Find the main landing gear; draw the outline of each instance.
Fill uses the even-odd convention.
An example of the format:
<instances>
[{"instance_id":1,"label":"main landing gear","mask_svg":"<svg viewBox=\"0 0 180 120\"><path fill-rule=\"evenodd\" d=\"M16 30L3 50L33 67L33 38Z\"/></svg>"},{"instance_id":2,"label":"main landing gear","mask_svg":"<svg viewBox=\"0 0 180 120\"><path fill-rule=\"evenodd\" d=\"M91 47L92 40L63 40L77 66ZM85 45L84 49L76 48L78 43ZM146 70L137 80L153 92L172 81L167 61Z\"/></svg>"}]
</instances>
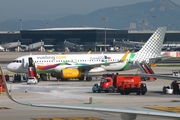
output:
<instances>
[{"instance_id":1,"label":"main landing gear","mask_svg":"<svg viewBox=\"0 0 180 120\"><path fill-rule=\"evenodd\" d=\"M92 81L92 77L90 76L86 76L86 81Z\"/></svg>"},{"instance_id":2,"label":"main landing gear","mask_svg":"<svg viewBox=\"0 0 180 120\"><path fill-rule=\"evenodd\" d=\"M92 77L90 76L86 76L86 81L92 81ZM83 74L79 79L79 81L83 81L85 77L84 76Z\"/></svg>"},{"instance_id":3,"label":"main landing gear","mask_svg":"<svg viewBox=\"0 0 180 120\"><path fill-rule=\"evenodd\" d=\"M82 75L79 79L79 81L83 81L84 79L84 75Z\"/></svg>"}]
</instances>

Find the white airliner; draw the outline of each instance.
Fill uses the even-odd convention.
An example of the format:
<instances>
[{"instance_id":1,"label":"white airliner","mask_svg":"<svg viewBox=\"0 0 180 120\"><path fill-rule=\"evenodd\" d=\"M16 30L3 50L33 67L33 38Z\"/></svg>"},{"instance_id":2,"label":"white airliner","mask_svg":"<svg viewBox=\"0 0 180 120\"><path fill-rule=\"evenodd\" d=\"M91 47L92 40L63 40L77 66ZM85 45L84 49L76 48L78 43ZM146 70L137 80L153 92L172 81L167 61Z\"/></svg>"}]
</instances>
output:
<instances>
[{"instance_id":1,"label":"white airliner","mask_svg":"<svg viewBox=\"0 0 180 120\"><path fill-rule=\"evenodd\" d=\"M50 73L58 75L63 79L75 78L79 78L79 80L84 80L84 75L87 75L86 80L91 82L92 78L92 77L88 75L89 72L93 72L112 71L122 71L137 68L135 62L140 62L145 61L149 64L154 63L158 60L161 60L165 58L164 56L160 55L165 35L166 29L165 27L159 27L155 32L149 39L146 43L139 51L135 53L123 54L84 54L58 55L28 55L16 58L14 61L7 65L7 70L14 72L25 73L29 72L28 71L28 58L32 58L35 63L37 73Z\"/></svg>"},{"instance_id":2,"label":"white airliner","mask_svg":"<svg viewBox=\"0 0 180 120\"><path fill-rule=\"evenodd\" d=\"M2 75L2 79L5 87L6 89L6 94L10 100L11 100L16 103L27 106L32 107L38 107L59 109L77 110L89 111L100 112L105 112L110 113L121 114L121 119L124 120L136 120L137 115L152 116L160 117L164 117L166 119L178 119L180 118L180 114L179 113L167 112L158 111L146 110L129 109L121 108L108 108L102 107L80 106L76 106L60 104L44 104L34 103L22 102L17 100L13 98L9 92L9 89L8 89L4 74L3 73L1 66L0 67L0 75ZM176 79L180 80L180 77L176 77Z\"/></svg>"}]
</instances>

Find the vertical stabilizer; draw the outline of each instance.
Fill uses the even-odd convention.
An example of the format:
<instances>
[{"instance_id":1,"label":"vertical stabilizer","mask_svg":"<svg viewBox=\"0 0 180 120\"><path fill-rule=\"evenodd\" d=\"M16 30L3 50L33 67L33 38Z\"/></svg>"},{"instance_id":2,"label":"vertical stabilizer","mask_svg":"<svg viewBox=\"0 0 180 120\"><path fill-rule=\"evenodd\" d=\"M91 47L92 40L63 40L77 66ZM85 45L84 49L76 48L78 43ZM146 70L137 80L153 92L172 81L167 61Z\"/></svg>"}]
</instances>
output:
<instances>
[{"instance_id":1,"label":"vertical stabilizer","mask_svg":"<svg viewBox=\"0 0 180 120\"><path fill-rule=\"evenodd\" d=\"M161 50L163 46L164 39L166 30L166 27L161 27L157 29L154 33L149 39L143 47L136 53L135 60L139 61L140 62L146 60L148 62L149 62L149 58L154 58L158 56L161 52Z\"/></svg>"},{"instance_id":2,"label":"vertical stabilizer","mask_svg":"<svg viewBox=\"0 0 180 120\"><path fill-rule=\"evenodd\" d=\"M162 27L158 28L155 32L149 39L139 52L140 53L144 53L144 54L148 53L152 53L159 54L161 53L161 50L163 46L164 38L166 30L166 29L165 27Z\"/></svg>"}]
</instances>

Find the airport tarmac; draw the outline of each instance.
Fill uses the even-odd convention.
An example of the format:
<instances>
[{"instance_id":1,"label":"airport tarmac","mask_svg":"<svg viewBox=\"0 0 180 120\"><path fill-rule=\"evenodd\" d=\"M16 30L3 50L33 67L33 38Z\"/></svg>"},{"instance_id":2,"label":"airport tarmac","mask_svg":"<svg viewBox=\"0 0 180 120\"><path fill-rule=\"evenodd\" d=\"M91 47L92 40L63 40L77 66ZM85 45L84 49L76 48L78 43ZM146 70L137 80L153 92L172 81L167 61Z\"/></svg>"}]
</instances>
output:
<instances>
[{"instance_id":1,"label":"airport tarmac","mask_svg":"<svg viewBox=\"0 0 180 120\"><path fill-rule=\"evenodd\" d=\"M125 95L121 95L118 93L93 93L91 89L94 84L99 82L100 78L94 77L93 81L89 82L85 81L80 81L74 80L57 82L55 79L51 78L51 81L41 81L35 85L27 85L25 82L21 83L13 83L9 82L8 86L11 91L12 96L19 101L35 103L52 104L61 104L70 105L102 107L115 108L137 109L140 110L153 110L147 108L150 108L169 107L176 112L180 112L180 100L179 95L171 95L163 94L162 91L163 86L170 86L172 80L157 79L156 81L143 81L147 84L148 92L144 95L139 96L135 94ZM87 111L71 110L67 110L47 108L39 108L27 106L20 105L11 101L6 97L5 93L0 95L0 119L5 120L120 120L120 114L114 114L95 112ZM173 69L179 70L179 67L153 67L154 73L160 74L164 73L167 74L171 74ZM143 119L150 120L174 120L169 118L162 118L150 116L137 116L137 120L145 120ZM122 72L120 73L124 74L133 74L137 72L137 70L131 70ZM88 104L91 97L92 97L92 104ZM3 68L5 71L5 64ZM24 91L27 90L27 92Z\"/></svg>"}]
</instances>

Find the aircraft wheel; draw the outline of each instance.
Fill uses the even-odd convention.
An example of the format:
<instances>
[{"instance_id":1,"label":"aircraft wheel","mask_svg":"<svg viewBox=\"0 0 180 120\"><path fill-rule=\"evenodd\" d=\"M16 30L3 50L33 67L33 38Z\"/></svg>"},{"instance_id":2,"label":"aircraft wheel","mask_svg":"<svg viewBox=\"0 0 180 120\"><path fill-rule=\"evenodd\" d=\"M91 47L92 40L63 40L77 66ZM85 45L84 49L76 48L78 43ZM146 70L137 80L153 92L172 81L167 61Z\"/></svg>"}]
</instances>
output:
<instances>
[{"instance_id":1,"label":"aircraft wheel","mask_svg":"<svg viewBox=\"0 0 180 120\"><path fill-rule=\"evenodd\" d=\"M145 95L145 92L140 93L143 95Z\"/></svg>"},{"instance_id":2,"label":"aircraft wheel","mask_svg":"<svg viewBox=\"0 0 180 120\"><path fill-rule=\"evenodd\" d=\"M87 76L86 79L86 81L92 81L92 77L91 76Z\"/></svg>"},{"instance_id":3,"label":"aircraft wheel","mask_svg":"<svg viewBox=\"0 0 180 120\"><path fill-rule=\"evenodd\" d=\"M140 95L140 91L139 91L135 94Z\"/></svg>"},{"instance_id":4,"label":"aircraft wheel","mask_svg":"<svg viewBox=\"0 0 180 120\"><path fill-rule=\"evenodd\" d=\"M120 94L123 95L126 93L123 91L121 91Z\"/></svg>"},{"instance_id":5,"label":"aircraft wheel","mask_svg":"<svg viewBox=\"0 0 180 120\"><path fill-rule=\"evenodd\" d=\"M108 89L108 93L113 93L114 91L113 87L111 87Z\"/></svg>"},{"instance_id":6,"label":"aircraft wheel","mask_svg":"<svg viewBox=\"0 0 180 120\"><path fill-rule=\"evenodd\" d=\"M83 81L84 79L84 75L82 75L79 79L79 81Z\"/></svg>"}]
</instances>

